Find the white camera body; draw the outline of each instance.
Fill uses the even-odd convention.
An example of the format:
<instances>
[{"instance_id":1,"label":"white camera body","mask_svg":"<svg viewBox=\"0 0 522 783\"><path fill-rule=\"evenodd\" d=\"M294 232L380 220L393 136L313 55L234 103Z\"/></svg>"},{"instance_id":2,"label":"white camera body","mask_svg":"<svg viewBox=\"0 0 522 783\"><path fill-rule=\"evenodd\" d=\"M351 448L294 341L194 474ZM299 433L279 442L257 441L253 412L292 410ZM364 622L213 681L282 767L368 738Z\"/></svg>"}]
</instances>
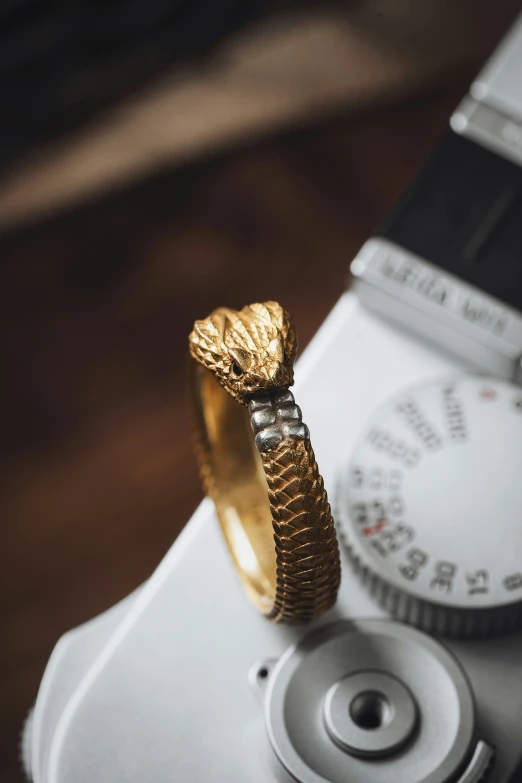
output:
<instances>
[{"instance_id":1,"label":"white camera body","mask_svg":"<svg viewBox=\"0 0 522 783\"><path fill-rule=\"evenodd\" d=\"M53 651L22 740L25 773L36 783L137 783L278 782L462 783L515 781L522 766L522 598L516 565L522 565L522 489L517 486L522 447L519 393L522 320L517 308L455 276L384 236L369 240L351 266L358 284L341 298L296 365L296 391L330 498L341 539L342 581L337 606L309 627L274 625L259 615L245 596L224 544L211 502L205 499L149 581L110 611L65 635ZM453 130L487 146L517 169L522 163L514 132L495 136L496 97L516 70L522 82L522 26L519 22L452 119ZM511 127L522 121L522 98L514 107L503 101ZM489 471L487 453L507 469Z\"/></svg>"}]
</instances>

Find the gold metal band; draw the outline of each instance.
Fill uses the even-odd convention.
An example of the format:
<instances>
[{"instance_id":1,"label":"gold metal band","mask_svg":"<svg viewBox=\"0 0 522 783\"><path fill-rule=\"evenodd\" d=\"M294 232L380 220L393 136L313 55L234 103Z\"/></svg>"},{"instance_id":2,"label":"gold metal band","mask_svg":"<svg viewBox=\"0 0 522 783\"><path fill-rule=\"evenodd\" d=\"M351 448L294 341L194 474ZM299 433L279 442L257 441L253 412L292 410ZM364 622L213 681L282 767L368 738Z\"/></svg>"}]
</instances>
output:
<instances>
[{"instance_id":1,"label":"gold metal band","mask_svg":"<svg viewBox=\"0 0 522 783\"><path fill-rule=\"evenodd\" d=\"M197 322L190 338L191 352L194 357L192 387L196 413L200 465L205 490L214 501L221 527L237 569L252 601L269 618L275 621L306 622L318 616L335 602L340 580L339 550L329 504L306 428L291 394L280 382L280 377L292 383L295 337L289 316L275 302L247 307L239 313L221 308L204 321ZM262 343L271 342L273 355L281 357L282 368L275 362L270 374L266 372L267 362L255 344L259 342L260 322L265 332ZM282 318L287 320L293 332L290 340L277 327ZM245 324L254 330L257 340L249 340L240 327ZM209 344L219 351L210 362L208 357ZM216 356L222 366L215 372ZM285 349L291 342L292 350Z\"/></svg>"}]
</instances>

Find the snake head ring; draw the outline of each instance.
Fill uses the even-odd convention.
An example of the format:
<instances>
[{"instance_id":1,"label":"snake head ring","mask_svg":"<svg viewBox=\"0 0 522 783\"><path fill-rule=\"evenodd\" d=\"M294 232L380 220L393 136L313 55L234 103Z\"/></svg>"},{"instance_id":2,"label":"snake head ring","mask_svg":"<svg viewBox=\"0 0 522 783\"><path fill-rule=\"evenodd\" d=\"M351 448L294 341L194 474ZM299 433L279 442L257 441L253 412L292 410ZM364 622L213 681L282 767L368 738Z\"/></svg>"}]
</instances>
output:
<instances>
[{"instance_id":1,"label":"snake head ring","mask_svg":"<svg viewBox=\"0 0 522 783\"><path fill-rule=\"evenodd\" d=\"M297 339L291 316L276 301L250 304L239 311L219 307L205 319L196 321L189 338L190 353L193 358L192 388L197 425L197 439L202 479L206 492L214 501L218 518L234 562L249 596L266 617L274 621L305 622L317 617L335 602L340 580L340 564L337 540L327 496L310 441L308 428L289 388L293 383L293 369L297 348Z\"/></svg>"},{"instance_id":2,"label":"snake head ring","mask_svg":"<svg viewBox=\"0 0 522 783\"><path fill-rule=\"evenodd\" d=\"M293 384L293 369L297 348L297 340L292 318L276 301L248 305L239 311L223 307L218 308L206 319L196 321L189 342L192 357L210 371L227 392L245 406L250 397L258 392L287 388Z\"/></svg>"}]
</instances>

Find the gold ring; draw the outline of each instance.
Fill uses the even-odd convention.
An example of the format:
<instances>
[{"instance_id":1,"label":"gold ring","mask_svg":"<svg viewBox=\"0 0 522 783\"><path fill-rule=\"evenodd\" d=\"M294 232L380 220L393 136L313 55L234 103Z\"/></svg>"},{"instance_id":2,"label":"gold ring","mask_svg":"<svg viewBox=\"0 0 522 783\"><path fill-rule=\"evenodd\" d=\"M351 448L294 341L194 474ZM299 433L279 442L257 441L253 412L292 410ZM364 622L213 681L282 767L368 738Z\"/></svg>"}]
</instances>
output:
<instances>
[{"instance_id":1,"label":"gold ring","mask_svg":"<svg viewBox=\"0 0 522 783\"><path fill-rule=\"evenodd\" d=\"M340 581L339 549L329 503L310 441L308 429L302 421L301 412L288 388L292 383L297 341L291 316L275 301L248 305L240 311L219 307L205 319L196 321L189 338L190 351L193 358L192 389L196 412L198 450L204 490L213 499L221 527L237 569L249 596L266 617L275 621L298 622L310 621L332 606L335 601Z\"/></svg>"}]
</instances>

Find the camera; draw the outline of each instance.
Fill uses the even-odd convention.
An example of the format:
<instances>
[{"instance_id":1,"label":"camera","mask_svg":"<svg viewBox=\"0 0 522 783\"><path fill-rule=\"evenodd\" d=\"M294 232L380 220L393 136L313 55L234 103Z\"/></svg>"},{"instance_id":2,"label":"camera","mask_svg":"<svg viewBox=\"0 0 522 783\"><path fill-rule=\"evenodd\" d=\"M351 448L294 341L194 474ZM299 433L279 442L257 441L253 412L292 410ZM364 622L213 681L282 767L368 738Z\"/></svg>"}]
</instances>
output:
<instances>
[{"instance_id":1,"label":"camera","mask_svg":"<svg viewBox=\"0 0 522 783\"><path fill-rule=\"evenodd\" d=\"M253 610L240 588L208 499L204 501L149 581L111 610L63 636L54 650L23 734L22 758L28 779L53 783L200 781L300 783L508 783L522 776L522 308L522 17L509 33L451 118L451 125L429 163L390 216L350 264L356 284L342 296L297 364L296 387L332 504L342 551L342 582L337 606L307 627L273 625Z\"/></svg>"}]
</instances>

